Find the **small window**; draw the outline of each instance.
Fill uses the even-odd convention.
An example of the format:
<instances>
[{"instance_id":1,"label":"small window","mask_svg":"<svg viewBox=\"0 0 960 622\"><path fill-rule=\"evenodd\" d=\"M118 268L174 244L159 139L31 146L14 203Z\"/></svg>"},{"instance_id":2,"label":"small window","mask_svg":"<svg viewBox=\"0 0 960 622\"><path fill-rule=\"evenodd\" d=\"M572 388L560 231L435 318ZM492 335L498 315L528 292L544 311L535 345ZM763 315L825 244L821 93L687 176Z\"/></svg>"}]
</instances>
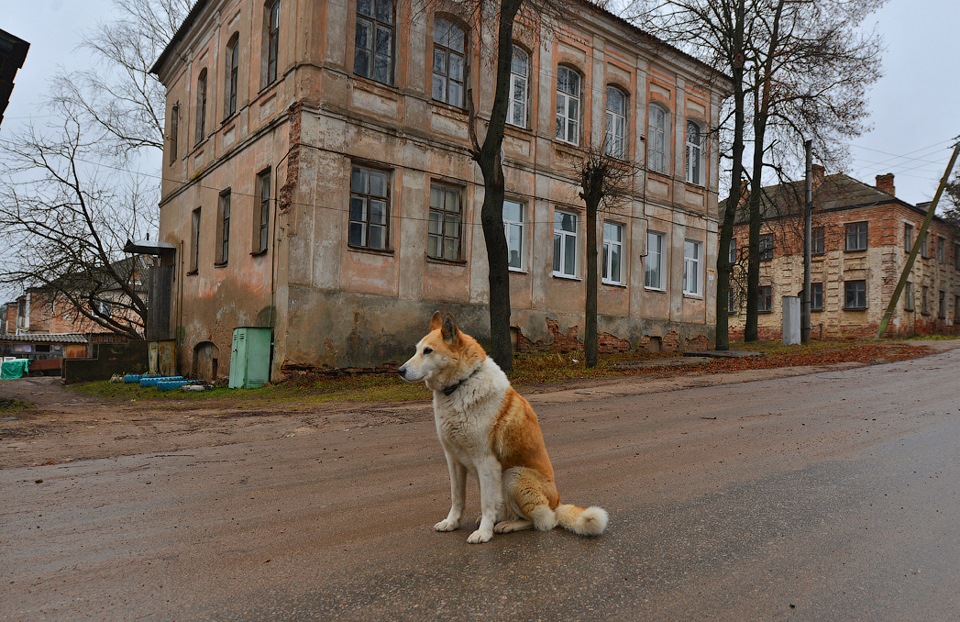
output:
<instances>
[{"instance_id":1,"label":"small window","mask_svg":"<svg viewBox=\"0 0 960 622\"><path fill-rule=\"evenodd\" d=\"M428 229L428 246L427 253L430 258L454 261L460 261L462 212L461 195L461 190L457 188L438 184L431 184L430 193L430 207Z\"/></svg>"},{"instance_id":2,"label":"small window","mask_svg":"<svg viewBox=\"0 0 960 622\"><path fill-rule=\"evenodd\" d=\"M256 181L257 192L253 223L254 223L252 249L254 253L259 253L267 250L269 238L269 226L271 195L271 171L269 167L258 173Z\"/></svg>"},{"instance_id":3,"label":"small window","mask_svg":"<svg viewBox=\"0 0 960 622\"><path fill-rule=\"evenodd\" d=\"M923 285L921 291L921 315L929 315L929 286Z\"/></svg>"},{"instance_id":4,"label":"small window","mask_svg":"<svg viewBox=\"0 0 960 622\"><path fill-rule=\"evenodd\" d=\"M759 238L759 258L761 261L766 260L772 260L774 255L774 241L773 234L762 234Z\"/></svg>"},{"instance_id":5,"label":"small window","mask_svg":"<svg viewBox=\"0 0 960 622\"><path fill-rule=\"evenodd\" d=\"M230 224L231 218L231 192L229 188L220 193L218 207L217 250L216 265L224 265L228 263L229 257Z\"/></svg>"},{"instance_id":6,"label":"small window","mask_svg":"<svg viewBox=\"0 0 960 622\"><path fill-rule=\"evenodd\" d=\"M697 185L704 185L703 162L703 152L704 138L703 133L699 125L693 121L688 121L686 127L686 182Z\"/></svg>"},{"instance_id":7,"label":"small window","mask_svg":"<svg viewBox=\"0 0 960 622\"><path fill-rule=\"evenodd\" d=\"M623 285L622 273L623 265L623 225L609 222L605 222L603 226L602 271L602 283Z\"/></svg>"},{"instance_id":8,"label":"small window","mask_svg":"<svg viewBox=\"0 0 960 622\"><path fill-rule=\"evenodd\" d=\"M911 312L915 310L914 289L913 283L909 281L905 283L904 296L904 310Z\"/></svg>"},{"instance_id":9,"label":"small window","mask_svg":"<svg viewBox=\"0 0 960 622\"><path fill-rule=\"evenodd\" d=\"M197 145L206 137L206 119L207 97L207 71L205 67L200 73L197 82L196 104L197 110L195 134L195 141Z\"/></svg>"},{"instance_id":10,"label":"small window","mask_svg":"<svg viewBox=\"0 0 960 622\"><path fill-rule=\"evenodd\" d=\"M573 145L579 145L580 135L580 105L581 97L580 76L574 69L564 66L559 66L557 71L556 104L556 139Z\"/></svg>"},{"instance_id":11,"label":"small window","mask_svg":"<svg viewBox=\"0 0 960 622\"><path fill-rule=\"evenodd\" d=\"M772 291L772 286L760 286L758 294L758 313L772 313L773 309L772 298L773 300Z\"/></svg>"},{"instance_id":12,"label":"small window","mask_svg":"<svg viewBox=\"0 0 960 622\"><path fill-rule=\"evenodd\" d=\"M737 244L736 239L731 236L730 242L728 248L728 261L731 267L737 264L738 259Z\"/></svg>"},{"instance_id":13,"label":"small window","mask_svg":"<svg viewBox=\"0 0 960 622\"><path fill-rule=\"evenodd\" d=\"M506 122L512 125L524 128L528 127L528 111L530 62L529 55L524 49L517 47L515 43L513 47L511 70L509 100L509 105Z\"/></svg>"},{"instance_id":14,"label":"small window","mask_svg":"<svg viewBox=\"0 0 960 622\"><path fill-rule=\"evenodd\" d=\"M825 251L825 244L824 227L816 227L811 229L811 255L823 255Z\"/></svg>"},{"instance_id":15,"label":"small window","mask_svg":"<svg viewBox=\"0 0 960 622\"><path fill-rule=\"evenodd\" d=\"M656 290L665 290L664 279L664 234L650 231L647 232L647 253L645 263L645 287Z\"/></svg>"},{"instance_id":16,"label":"small window","mask_svg":"<svg viewBox=\"0 0 960 622\"><path fill-rule=\"evenodd\" d=\"M904 223L904 251L908 253L911 252L913 244L913 235L914 227L910 224Z\"/></svg>"},{"instance_id":17,"label":"small window","mask_svg":"<svg viewBox=\"0 0 960 622\"><path fill-rule=\"evenodd\" d=\"M866 250L868 246L868 222L846 223L845 230L845 251L859 251Z\"/></svg>"},{"instance_id":18,"label":"small window","mask_svg":"<svg viewBox=\"0 0 960 622\"><path fill-rule=\"evenodd\" d=\"M440 101L460 108L464 107L464 100L466 77L466 34L464 30L454 23L438 16L435 21L433 40L433 71L432 94L434 100Z\"/></svg>"},{"instance_id":19,"label":"small window","mask_svg":"<svg viewBox=\"0 0 960 622\"><path fill-rule=\"evenodd\" d=\"M960 242L954 242L954 261L955 269L960 270Z\"/></svg>"},{"instance_id":20,"label":"small window","mask_svg":"<svg viewBox=\"0 0 960 622\"><path fill-rule=\"evenodd\" d=\"M702 270L702 243L690 240L684 240L684 247L683 293L692 296L703 296Z\"/></svg>"},{"instance_id":21,"label":"small window","mask_svg":"<svg viewBox=\"0 0 960 622\"><path fill-rule=\"evenodd\" d=\"M649 170L664 174L668 173L667 143L667 112L658 105L651 105L649 109L647 144L647 166Z\"/></svg>"},{"instance_id":22,"label":"small window","mask_svg":"<svg viewBox=\"0 0 960 622\"><path fill-rule=\"evenodd\" d=\"M627 147L627 108L628 96L618 88L611 86L607 86L606 93L605 134L604 145L605 153L616 158L625 159Z\"/></svg>"},{"instance_id":23,"label":"small window","mask_svg":"<svg viewBox=\"0 0 960 622\"><path fill-rule=\"evenodd\" d=\"M355 74L372 79L383 84L392 85L394 80L394 47L395 33L393 0L358 0L355 36L354 69Z\"/></svg>"},{"instance_id":24,"label":"small window","mask_svg":"<svg viewBox=\"0 0 960 622\"><path fill-rule=\"evenodd\" d=\"M960 295L956 295L954 299L954 323L956 324L957 321L960 320Z\"/></svg>"},{"instance_id":25,"label":"small window","mask_svg":"<svg viewBox=\"0 0 960 622\"><path fill-rule=\"evenodd\" d=\"M389 176L385 172L354 165L351 176L350 213L348 244L353 247L383 250L387 248L388 242ZM433 207L431 201L431 226L433 222Z\"/></svg>"},{"instance_id":26,"label":"small window","mask_svg":"<svg viewBox=\"0 0 960 622\"><path fill-rule=\"evenodd\" d=\"M239 79L238 73L239 63L239 33L234 33L227 44L226 51L226 58L225 105L224 115L226 119L237 111L237 99Z\"/></svg>"},{"instance_id":27,"label":"small window","mask_svg":"<svg viewBox=\"0 0 960 622\"><path fill-rule=\"evenodd\" d=\"M938 308L938 318L942 319L946 319L946 292L942 290L939 291Z\"/></svg>"},{"instance_id":28,"label":"small window","mask_svg":"<svg viewBox=\"0 0 960 622\"><path fill-rule=\"evenodd\" d=\"M189 273L198 273L199 259L200 231L201 217L201 208L197 207L192 213L191 226L191 240L192 246L190 250L190 264Z\"/></svg>"},{"instance_id":29,"label":"small window","mask_svg":"<svg viewBox=\"0 0 960 622\"><path fill-rule=\"evenodd\" d=\"M938 236L937 245L937 264L945 264L945 250L946 242L945 238Z\"/></svg>"},{"instance_id":30,"label":"small window","mask_svg":"<svg viewBox=\"0 0 960 622\"><path fill-rule=\"evenodd\" d=\"M578 229L578 214L556 210L554 217L554 237L553 272L554 276L576 277L577 273Z\"/></svg>"},{"instance_id":31,"label":"small window","mask_svg":"<svg viewBox=\"0 0 960 622\"><path fill-rule=\"evenodd\" d=\"M922 237L921 242L921 246L920 253L922 258L929 258L928 239L928 233L925 232Z\"/></svg>"},{"instance_id":32,"label":"small window","mask_svg":"<svg viewBox=\"0 0 960 622\"><path fill-rule=\"evenodd\" d=\"M823 311L823 283L811 283L811 311Z\"/></svg>"},{"instance_id":33,"label":"small window","mask_svg":"<svg viewBox=\"0 0 960 622\"><path fill-rule=\"evenodd\" d=\"M263 36L264 46L261 69L261 89L275 82L277 78L277 70L279 46L279 28L280 0L272 0L265 3L264 18L264 32Z\"/></svg>"},{"instance_id":34,"label":"small window","mask_svg":"<svg viewBox=\"0 0 960 622\"><path fill-rule=\"evenodd\" d=\"M172 108L171 115L169 138L169 165L175 164L178 154L179 125L180 115L180 105L178 101Z\"/></svg>"},{"instance_id":35,"label":"small window","mask_svg":"<svg viewBox=\"0 0 960 622\"><path fill-rule=\"evenodd\" d=\"M508 251L509 269L519 271L524 269L524 242L525 238L524 229L525 204L515 201L505 200L503 206L503 219Z\"/></svg>"},{"instance_id":36,"label":"small window","mask_svg":"<svg viewBox=\"0 0 960 622\"><path fill-rule=\"evenodd\" d=\"M738 313L738 304L736 290L736 284L733 282L731 282L728 289L727 300L727 308L728 314L734 314Z\"/></svg>"},{"instance_id":37,"label":"small window","mask_svg":"<svg viewBox=\"0 0 960 622\"><path fill-rule=\"evenodd\" d=\"M866 291L866 280L853 280L844 282L845 294L844 308L848 310L861 310L867 308Z\"/></svg>"}]
</instances>

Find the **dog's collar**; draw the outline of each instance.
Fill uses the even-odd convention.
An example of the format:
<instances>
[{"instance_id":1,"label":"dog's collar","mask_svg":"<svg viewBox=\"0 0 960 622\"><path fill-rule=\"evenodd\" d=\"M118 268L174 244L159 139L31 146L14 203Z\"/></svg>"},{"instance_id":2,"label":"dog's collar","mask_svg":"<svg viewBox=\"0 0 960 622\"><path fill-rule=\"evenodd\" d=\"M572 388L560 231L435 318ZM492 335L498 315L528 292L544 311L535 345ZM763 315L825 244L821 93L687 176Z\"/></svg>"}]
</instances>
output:
<instances>
[{"instance_id":1,"label":"dog's collar","mask_svg":"<svg viewBox=\"0 0 960 622\"><path fill-rule=\"evenodd\" d=\"M471 378L479 371L481 367L479 365L471 374L455 383L455 384L449 386L442 389L441 390L444 395L449 397L451 395L462 385Z\"/></svg>"}]
</instances>

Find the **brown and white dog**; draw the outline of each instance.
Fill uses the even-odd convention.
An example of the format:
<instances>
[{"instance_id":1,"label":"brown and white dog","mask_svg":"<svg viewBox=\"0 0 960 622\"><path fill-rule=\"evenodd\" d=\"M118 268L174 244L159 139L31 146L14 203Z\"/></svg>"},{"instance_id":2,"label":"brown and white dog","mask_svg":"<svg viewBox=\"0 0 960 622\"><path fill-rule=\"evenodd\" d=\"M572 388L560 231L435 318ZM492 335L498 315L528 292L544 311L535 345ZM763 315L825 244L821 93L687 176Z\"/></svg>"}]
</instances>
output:
<instances>
[{"instance_id":1,"label":"brown and white dog","mask_svg":"<svg viewBox=\"0 0 960 622\"><path fill-rule=\"evenodd\" d=\"M482 513L478 529L469 536L468 543L488 542L495 533L505 533L533 528L544 532L558 525L581 535L593 536L602 534L608 523L608 513L600 507L583 508L560 503L553 470L544 443L537 417L529 403L512 388L506 375L473 338L459 330L451 315L443 317L437 311L431 320L430 331L417 345L415 355L398 370L403 380L423 383L432 390L436 427L448 463L451 491L451 507L447 517L433 527L439 532L458 530L464 512L466 479L469 472L479 480Z\"/></svg>"}]
</instances>

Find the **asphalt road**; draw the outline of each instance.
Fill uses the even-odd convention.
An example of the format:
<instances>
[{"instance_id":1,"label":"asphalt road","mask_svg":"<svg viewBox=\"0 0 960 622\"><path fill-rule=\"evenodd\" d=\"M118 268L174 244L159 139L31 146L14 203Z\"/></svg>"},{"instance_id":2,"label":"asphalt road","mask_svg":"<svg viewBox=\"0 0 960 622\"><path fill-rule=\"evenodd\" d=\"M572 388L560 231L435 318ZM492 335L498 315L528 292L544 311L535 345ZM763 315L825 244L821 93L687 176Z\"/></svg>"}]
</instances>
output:
<instances>
[{"instance_id":1,"label":"asphalt road","mask_svg":"<svg viewBox=\"0 0 960 622\"><path fill-rule=\"evenodd\" d=\"M607 534L591 540L563 532L499 534L488 544L468 546L469 525L454 533L434 533L430 527L448 511L447 471L431 423L424 419L249 440L236 434L227 445L0 471L0 620L958 620L960 614L960 349L913 361L772 380L641 395L608 394L602 390L534 398L564 501L605 506L612 518ZM471 479L467 513L478 512L476 485Z\"/></svg>"}]
</instances>

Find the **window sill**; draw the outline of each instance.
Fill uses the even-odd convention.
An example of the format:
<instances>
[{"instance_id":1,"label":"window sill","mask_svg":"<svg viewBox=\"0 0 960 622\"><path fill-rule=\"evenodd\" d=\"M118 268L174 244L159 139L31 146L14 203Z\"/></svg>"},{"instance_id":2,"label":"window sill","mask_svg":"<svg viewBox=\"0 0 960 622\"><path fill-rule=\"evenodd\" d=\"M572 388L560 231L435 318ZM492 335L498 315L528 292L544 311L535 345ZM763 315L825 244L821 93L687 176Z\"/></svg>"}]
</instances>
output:
<instances>
[{"instance_id":1,"label":"window sill","mask_svg":"<svg viewBox=\"0 0 960 622\"><path fill-rule=\"evenodd\" d=\"M844 252L847 253L851 253L864 252L868 250L867 248L859 249L846 249L845 247Z\"/></svg>"},{"instance_id":2,"label":"window sill","mask_svg":"<svg viewBox=\"0 0 960 622\"><path fill-rule=\"evenodd\" d=\"M198 270L196 269L186 272L186 276L194 276L198 274Z\"/></svg>"},{"instance_id":3,"label":"window sill","mask_svg":"<svg viewBox=\"0 0 960 622\"><path fill-rule=\"evenodd\" d=\"M522 268L515 268L509 267L511 268L508 268L509 273L517 274L521 274L525 275L528 274L528 271Z\"/></svg>"},{"instance_id":4,"label":"window sill","mask_svg":"<svg viewBox=\"0 0 960 622\"><path fill-rule=\"evenodd\" d=\"M652 169L648 169L646 172L656 177L662 177L665 183L670 183L671 179L670 173L666 171L661 171Z\"/></svg>"},{"instance_id":5,"label":"window sill","mask_svg":"<svg viewBox=\"0 0 960 622\"><path fill-rule=\"evenodd\" d=\"M255 257L267 255L268 249L260 249L262 250L252 251L250 252L250 256Z\"/></svg>"},{"instance_id":6,"label":"window sill","mask_svg":"<svg viewBox=\"0 0 960 622\"><path fill-rule=\"evenodd\" d=\"M352 72L351 76L361 87L376 91L383 91L377 94L394 97L400 96L400 89L395 85L381 82L372 78L360 75Z\"/></svg>"},{"instance_id":7,"label":"window sill","mask_svg":"<svg viewBox=\"0 0 960 622\"><path fill-rule=\"evenodd\" d=\"M221 122L221 130L230 129L225 127L235 121L239 114L239 110L235 110L235 111L226 116Z\"/></svg>"},{"instance_id":8,"label":"window sill","mask_svg":"<svg viewBox=\"0 0 960 622\"><path fill-rule=\"evenodd\" d=\"M582 280L582 279L574 275L569 275L556 272L552 272L551 275L554 278L562 280L570 281L574 281L578 282Z\"/></svg>"},{"instance_id":9,"label":"window sill","mask_svg":"<svg viewBox=\"0 0 960 622\"><path fill-rule=\"evenodd\" d=\"M704 298L703 294L694 293L688 292L683 292L683 297L686 298L698 300L703 300Z\"/></svg>"},{"instance_id":10,"label":"window sill","mask_svg":"<svg viewBox=\"0 0 960 622\"><path fill-rule=\"evenodd\" d=\"M467 119L468 113L466 109L440 100L431 99L431 101L440 111L452 114L459 118Z\"/></svg>"},{"instance_id":11,"label":"window sill","mask_svg":"<svg viewBox=\"0 0 960 622\"><path fill-rule=\"evenodd\" d=\"M757 313L765 315L771 314L774 312L771 310L762 310L758 309Z\"/></svg>"},{"instance_id":12,"label":"window sill","mask_svg":"<svg viewBox=\"0 0 960 622\"><path fill-rule=\"evenodd\" d=\"M664 288L659 288L655 287L645 286L644 288L646 292L647 291L659 293L666 293L666 289Z\"/></svg>"},{"instance_id":13,"label":"window sill","mask_svg":"<svg viewBox=\"0 0 960 622\"><path fill-rule=\"evenodd\" d=\"M219 263L214 263L214 267L217 268L223 268L227 267L228 263L229 262L217 262Z\"/></svg>"},{"instance_id":14,"label":"window sill","mask_svg":"<svg viewBox=\"0 0 960 622\"><path fill-rule=\"evenodd\" d=\"M868 310L868 308L866 307L843 307L844 312L845 311L854 312L864 312Z\"/></svg>"},{"instance_id":15,"label":"window sill","mask_svg":"<svg viewBox=\"0 0 960 622\"><path fill-rule=\"evenodd\" d=\"M623 289L627 289L627 285L625 283L609 281L602 281L602 285L617 288Z\"/></svg>"},{"instance_id":16,"label":"window sill","mask_svg":"<svg viewBox=\"0 0 960 622\"><path fill-rule=\"evenodd\" d=\"M468 264L466 260L448 260L446 259L427 256L427 262L442 265L464 266Z\"/></svg>"},{"instance_id":17,"label":"window sill","mask_svg":"<svg viewBox=\"0 0 960 622\"><path fill-rule=\"evenodd\" d=\"M354 246L348 244L348 250L360 253L382 256L393 256L395 253L393 249L378 249L366 247Z\"/></svg>"}]
</instances>

